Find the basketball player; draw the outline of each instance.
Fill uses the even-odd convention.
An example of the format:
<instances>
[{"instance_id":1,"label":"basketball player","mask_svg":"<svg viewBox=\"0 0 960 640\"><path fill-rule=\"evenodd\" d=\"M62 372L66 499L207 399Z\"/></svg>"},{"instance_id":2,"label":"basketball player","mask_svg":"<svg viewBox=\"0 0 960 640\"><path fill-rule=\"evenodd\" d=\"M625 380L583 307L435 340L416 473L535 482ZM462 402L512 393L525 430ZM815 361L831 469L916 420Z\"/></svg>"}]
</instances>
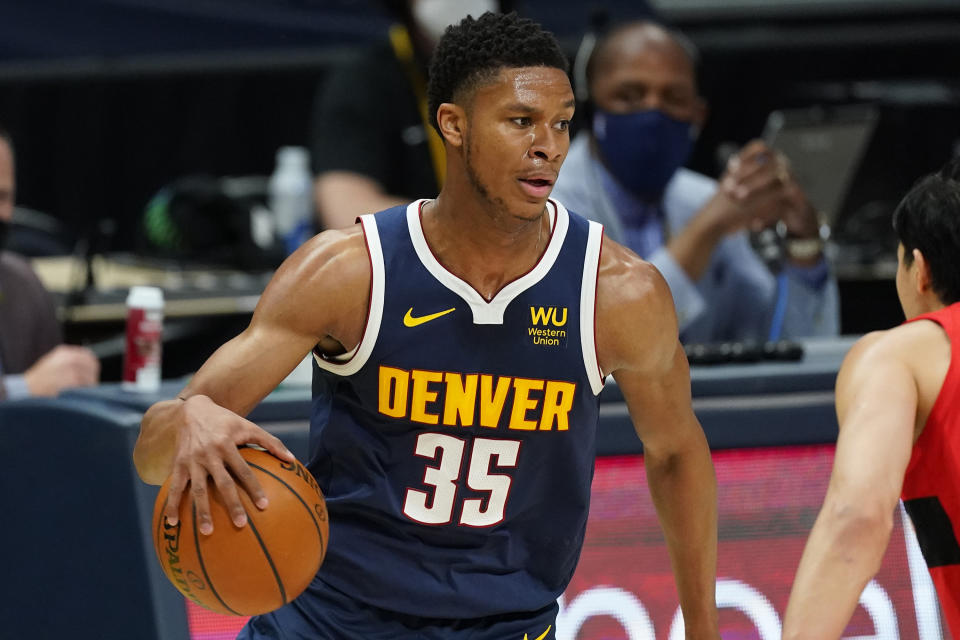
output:
<instances>
[{"instance_id":1,"label":"basketball player","mask_svg":"<svg viewBox=\"0 0 960 640\"><path fill-rule=\"evenodd\" d=\"M351 229L321 233L288 259L265 290L248 329L219 349L191 380L178 399L157 404L145 414L134 457L142 478L156 485L172 477L166 516L175 522L180 495L189 484L204 532L210 532L208 477L231 509L237 527L246 524L237 490L246 490L260 509L268 506L236 446L254 441L285 460L290 457L279 441L243 418L312 349L317 364L308 465L327 497L331 526L329 551L315 581L301 597L271 614L255 617L240 634L242 638L468 638L547 640L556 636L557 603L577 565L588 513L600 392L608 373L618 381L644 446L650 487L669 546L689 638L718 638L715 603L716 525L715 482L709 450L691 407L689 375L669 291L655 269L614 242L602 242L602 229L547 198L567 151L574 104L565 58L552 35L518 16L487 13L448 29L438 45L430 73L430 111L446 144L447 180L439 197L369 215Z\"/></svg>"},{"instance_id":2,"label":"basketball player","mask_svg":"<svg viewBox=\"0 0 960 640\"><path fill-rule=\"evenodd\" d=\"M898 250L897 292L908 322L894 329L868 334L857 342L843 361L835 388L840 429L833 471L825 501L803 553L784 621L784 638L839 638L858 603L861 592L879 568L892 529L894 512L899 497L910 515L953 637L960 637L960 548L955 535L960 522L960 347L960 271L956 266L960 250L960 162L959 158L938 173L921 179L894 211L894 226L900 243Z\"/></svg>"}]
</instances>

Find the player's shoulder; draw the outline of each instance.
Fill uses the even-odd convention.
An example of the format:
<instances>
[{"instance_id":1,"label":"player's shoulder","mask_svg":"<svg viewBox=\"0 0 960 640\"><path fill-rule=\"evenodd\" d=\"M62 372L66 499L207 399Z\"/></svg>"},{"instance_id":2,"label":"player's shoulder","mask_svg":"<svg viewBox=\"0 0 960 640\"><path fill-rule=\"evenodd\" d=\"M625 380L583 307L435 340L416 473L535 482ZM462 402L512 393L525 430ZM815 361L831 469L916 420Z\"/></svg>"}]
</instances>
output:
<instances>
[{"instance_id":1,"label":"player's shoulder","mask_svg":"<svg viewBox=\"0 0 960 640\"><path fill-rule=\"evenodd\" d=\"M359 223L350 227L323 231L309 240L286 259L277 270L264 295L278 302L284 300L306 305L316 302L321 303L324 298L367 294L371 275L370 261L365 234Z\"/></svg>"},{"instance_id":2,"label":"player's shoulder","mask_svg":"<svg viewBox=\"0 0 960 640\"><path fill-rule=\"evenodd\" d=\"M608 238L604 238L597 283L596 308L596 335L598 354L604 371L612 372L622 368L651 370L662 364L671 362L678 334L677 319L670 290L660 272L651 264L643 260L633 252Z\"/></svg>"},{"instance_id":3,"label":"player's shoulder","mask_svg":"<svg viewBox=\"0 0 960 640\"><path fill-rule=\"evenodd\" d=\"M598 331L621 326L635 328L640 326L650 330L641 333L664 335L677 332L676 313L671 292L664 278L657 268L626 247L605 236L602 245L597 282L597 303Z\"/></svg>"},{"instance_id":4,"label":"player's shoulder","mask_svg":"<svg viewBox=\"0 0 960 640\"><path fill-rule=\"evenodd\" d=\"M325 230L312 238L287 259L293 262L309 262L319 266L329 261L338 259L348 263L356 261L360 258L366 258L367 247L365 233L361 224L357 223L346 228Z\"/></svg>"},{"instance_id":5,"label":"player's shoulder","mask_svg":"<svg viewBox=\"0 0 960 640\"><path fill-rule=\"evenodd\" d=\"M601 251L597 285L599 294L605 291L615 292L615 298L625 304L633 303L652 304L668 302L672 305L672 298L665 280L657 268L626 247L604 235Z\"/></svg>"}]
</instances>

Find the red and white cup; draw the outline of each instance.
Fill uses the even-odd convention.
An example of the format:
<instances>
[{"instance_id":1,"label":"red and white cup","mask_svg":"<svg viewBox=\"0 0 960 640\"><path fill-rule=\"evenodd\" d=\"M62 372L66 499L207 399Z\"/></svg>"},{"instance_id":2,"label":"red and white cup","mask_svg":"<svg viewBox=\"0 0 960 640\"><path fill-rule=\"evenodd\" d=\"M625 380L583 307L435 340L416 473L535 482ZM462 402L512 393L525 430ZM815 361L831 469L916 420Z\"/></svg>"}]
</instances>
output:
<instances>
[{"instance_id":1,"label":"red and white cup","mask_svg":"<svg viewBox=\"0 0 960 640\"><path fill-rule=\"evenodd\" d=\"M149 286L135 286L130 289L126 302L127 308L126 339L122 381L122 389L141 392L155 392L159 390L161 377L162 332L164 301L162 288Z\"/></svg>"}]
</instances>

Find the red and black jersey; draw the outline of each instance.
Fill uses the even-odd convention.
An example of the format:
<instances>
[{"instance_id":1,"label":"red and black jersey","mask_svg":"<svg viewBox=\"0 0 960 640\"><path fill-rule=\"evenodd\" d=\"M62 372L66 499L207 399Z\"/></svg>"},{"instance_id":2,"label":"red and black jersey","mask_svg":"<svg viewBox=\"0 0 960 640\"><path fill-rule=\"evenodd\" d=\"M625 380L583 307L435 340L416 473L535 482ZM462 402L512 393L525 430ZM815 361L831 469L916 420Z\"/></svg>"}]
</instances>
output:
<instances>
[{"instance_id":1,"label":"red and black jersey","mask_svg":"<svg viewBox=\"0 0 960 640\"><path fill-rule=\"evenodd\" d=\"M960 524L960 302L943 309L911 319L913 321L924 319L933 321L942 326L952 346L950 364L942 386L922 432L916 443L905 475L902 493L904 505L913 522L921 549L936 588L944 615L954 636L960 636L960 545L958 541L958 528Z\"/></svg>"}]
</instances>

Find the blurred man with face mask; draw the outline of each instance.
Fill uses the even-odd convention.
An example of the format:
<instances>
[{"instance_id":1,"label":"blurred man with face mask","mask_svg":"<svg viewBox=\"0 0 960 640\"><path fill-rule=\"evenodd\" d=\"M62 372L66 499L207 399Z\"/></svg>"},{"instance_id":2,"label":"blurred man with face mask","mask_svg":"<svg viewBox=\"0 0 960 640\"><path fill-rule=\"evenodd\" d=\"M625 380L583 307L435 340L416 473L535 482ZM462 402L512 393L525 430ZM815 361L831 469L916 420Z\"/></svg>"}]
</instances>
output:
<instances>
[{"instance_id":1,"label":"blurred man with face mask","mask_svg":"<svg viewBox=\"0 0 960 640\"><path fill-rule=\"evenodd\" d=\"M359 52L356 57L335 69L319 89L313 117L311 156L315 179L314 194L319 223L324 228L341 228L355 224L357 216L439 193L444 181L445 159L442 141L429 122L426 97L427 67L432 51L446 27L469 15L476 17L487 11L509 11L511 3L504 0L384 0L383 4L396 20L389 33L389 41Z\"/></svg>"},{"instance_id":2,"label":"blurred man with face mask","mask_svg":"<svg viewBox=\"0 0 960 640\"><path fill-rule=\"evenodd\" d=\"M0 127L0 400L34 396L56 396L63 388L96 384L99 378L99 362L93 353L86 348L61 344L62 338L52 300L27 262L20 256L4 250L12 221L15 190L15 174L13 146L10 136Z\"/></svg>"},{"instance_id":3,"label":"blurred man with face mask","mask_svg":"<svg viewBox=\"0 0 960 640\"><path fill-rule=\"evenodd\" d=\"M817 215L790 174L786 159L754 140L732 158L719 182L683 168L706 116L707 106L698 93L695 76L695 49L686 39L652 22L635 22L616 27L598 41L586 66L586 81L593 113L590 129L576 136L553 193L570 209L603 223L608 234L657 266L671 287L684 342L713 342L725 340L759 340L837 334L839 327L837 289L824 258ZM774 275L752 248L747 231L767 227L781 220L787 230L786 257L781 273Z\"/></svg>"}]
</instances>

